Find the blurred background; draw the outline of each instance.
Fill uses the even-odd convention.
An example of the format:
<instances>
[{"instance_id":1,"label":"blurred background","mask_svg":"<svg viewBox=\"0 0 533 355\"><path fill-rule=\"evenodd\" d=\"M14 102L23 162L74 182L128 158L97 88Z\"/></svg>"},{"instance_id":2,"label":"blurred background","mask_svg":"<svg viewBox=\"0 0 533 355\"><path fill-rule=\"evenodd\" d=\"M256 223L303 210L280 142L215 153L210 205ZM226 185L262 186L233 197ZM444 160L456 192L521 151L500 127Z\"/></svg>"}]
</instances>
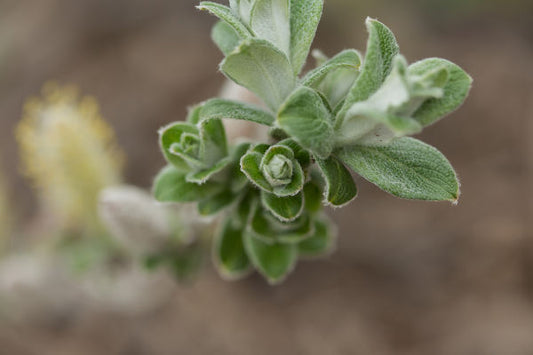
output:
<instances>
[{"instance_id":1,"label":"blurred background","mask_svg":"<svg viewBox=\"0 0 533 355\"><path fill-rule=\"evenodd\" d=\"M459 205L398 200L359 178L359 197L350 206L331 214L339 226L338 250L328 259L302 262L282 285L270 288L257 274L238 282L225 282L208 266L194 282L173 285L172 296L152 311L132 314L96 308L79 313L74 306L59 319L0 323L0 354L287 354L440 355L460 354L533 355L533 69L533 2L529 0L326 0L323 17L314 46L330 56L345 48L365 49L367 34L363 23L367 15L378 19L394 30L403 53L410 62L433 56L447 58L464 68L475 79L471 95L459 111L423 132L420 138L440 149L457 169L463 187ZM110 123L127 158L124 181L147 189L164 162L157 144L157 129L171 121L184 119L187 106L217 94L225 79L216 69L222 56L208 37L215 19L194 9L194 0L0 0L0 162L16 230L30 230L40 211L30 183L20 175L19 155L14 133L27 97L39 95L42 85L49 80L76 85L99 101L103 117ZM46 283L54 284L61 275L54 273ZM53 298L62 304L61 287ZM153 287L143 292L157 293Z\"/></svg>"}]
</instances>

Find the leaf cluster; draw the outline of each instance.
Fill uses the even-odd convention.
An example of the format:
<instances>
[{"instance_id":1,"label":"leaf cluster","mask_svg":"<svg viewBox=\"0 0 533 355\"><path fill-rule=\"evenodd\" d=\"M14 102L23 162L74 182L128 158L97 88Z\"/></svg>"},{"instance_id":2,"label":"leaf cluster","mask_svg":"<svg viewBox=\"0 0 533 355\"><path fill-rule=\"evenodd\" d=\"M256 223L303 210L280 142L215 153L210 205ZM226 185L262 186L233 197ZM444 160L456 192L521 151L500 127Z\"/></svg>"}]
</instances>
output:
<instances>
[{"instance_id":1,"label":"leaf cluster","mask_svg":"<svg viewBox=\"0 0 533 355\"><path fill-rule=\"evenodd\" d=\"M323 212L323 206L343 207L357 196L357 187L351 174L356 173L390 194L408 199L457 201L460 187L455 172L446 158L435 148L408 136L419 132L460 106L468 94L472 80L460 67L444 59L430 58L409 65L401 54L393 33L379 21L368 18L366 24L369 36L364 57L356 50L345 50L330 58L316 51L317 66L305 75L301 74L322 13L323 0L230 0L229 6L213 2L202 2L198 7L220 18L212 30L212 38L225 56L219 68L225 76L254 93L264 102L265 108L218 98L206 101L191 109L186 122L175 122L160 130L160 147L169 165L162 170L155 180L154 195L161 202L197 202L199 212L204 215L220 214L222 218L213 247L214 261L223 277L235 279L257 269L271 283L280 282L293 268L299 257L327 255L334 245L334 228ZM224 118L245 120L269 127L272 139L268 142L250 142L228 146L222 122Z\"/></svg>"}]
</instances>

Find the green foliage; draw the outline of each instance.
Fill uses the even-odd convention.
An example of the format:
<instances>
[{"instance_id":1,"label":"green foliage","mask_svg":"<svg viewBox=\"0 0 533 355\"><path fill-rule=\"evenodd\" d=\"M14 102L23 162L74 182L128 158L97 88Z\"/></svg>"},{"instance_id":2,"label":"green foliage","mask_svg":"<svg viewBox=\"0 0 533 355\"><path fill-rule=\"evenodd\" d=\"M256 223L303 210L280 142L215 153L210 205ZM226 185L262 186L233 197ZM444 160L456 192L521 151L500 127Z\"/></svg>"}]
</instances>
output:
<instances>
[{"instance_id":1,"label":"green foliage","mask_svg":"<svg viewBox=\"0 0 533 355\"><path fill-rule=\"evenodd\" d=\"M299 258L329 255L335 245L336 229L323 213L324 204L339 208L352 201L359 193L351 173L357 174L389 193L402 198L423 200L456 201L459 195L459 186L455 172L444 156L434 148L408 136L416 133L459 107L469 92L472 80L460 67L448 61L436 58L426 59L409 65L401 54L394 35L384 24L372 19L365 21L369 36L364 58L357 50L346 49L330 59L316 51L317 67L301 75L322 12L323 0L230 0L229 6L203 1L198 8L208 11L219 18L212 31L212 38L224 55L219 69L230 79L253 92L264 102L266 109L243 103L215 98L206 101L191 109L186 121L173 123L160 130L160 147L169 165L155 178L154 195L161 202L197 202L199 214L220 216L212 250L214 263L224 278L235 279L248 275L254 268L272 284L280 283L294 267ZM243 120L268 127L271 137L269 142L248 142L228 147L222 119Z\"/></svg>"}]
</instances>

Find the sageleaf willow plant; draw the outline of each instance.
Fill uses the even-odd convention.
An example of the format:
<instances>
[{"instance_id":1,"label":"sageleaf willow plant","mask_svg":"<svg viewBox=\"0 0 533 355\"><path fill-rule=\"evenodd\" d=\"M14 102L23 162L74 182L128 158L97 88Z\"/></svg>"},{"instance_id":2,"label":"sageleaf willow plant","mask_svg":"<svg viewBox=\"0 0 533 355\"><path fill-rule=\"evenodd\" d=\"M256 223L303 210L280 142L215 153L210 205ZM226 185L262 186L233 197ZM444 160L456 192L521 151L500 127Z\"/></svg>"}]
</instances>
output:
<instances>
[{"instance_id":1,"label":"sageleaf willow plant","mask_svg":"<svg viewBox=\"0 0 533 355\"><path fill-rule=\"evenodd\" d=\"M455 172L446 158L433 147L409 137L456 109L467 96L472 80L460 67L444 59L430 58L409 65L401 54L393 34L384 24L369 18L366 22L369 38L364 59L357 50L345 50L330 59L315 51L318 66L304 76L300 75L308 54L322 12L323 0L230 0L230 7L212 2L202 2L197 8L209 11L221 20L213 27L212 38L225 56L219 69L231 80L255 93L265 104L265 109L240 102L220 99L207 100L191 109L186 122L174 123L160 130L160 146L169 164L155 179L154 194L160 202L198 202L199 213L206 215L221 214L220 227L213 244L214 260L220 273L227 278L239 278L255 268L272 283L280 282L293 268L299 257L327 255L334 244L334 228L323 213L323 205L342 207L357 197L357 189L349 169L391 194L406 199L457 201L460 188ZM270 127L271 141L243 143L228 147L222 118L245 120Z\"/></svg>"}]
</instances>

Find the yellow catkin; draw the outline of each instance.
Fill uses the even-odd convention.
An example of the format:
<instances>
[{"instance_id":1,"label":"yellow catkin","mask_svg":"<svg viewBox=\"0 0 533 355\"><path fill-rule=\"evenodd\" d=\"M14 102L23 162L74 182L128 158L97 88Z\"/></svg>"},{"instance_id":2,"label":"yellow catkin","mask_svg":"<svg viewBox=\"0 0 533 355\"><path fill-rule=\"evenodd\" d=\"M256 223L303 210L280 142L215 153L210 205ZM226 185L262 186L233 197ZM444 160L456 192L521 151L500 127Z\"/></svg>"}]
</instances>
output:
<instances>
[{"instance_id":1,"label":"yellow catkin","mask_svg":"<svg viewBox=\"0 0 533 355\"><path fill-rule=\"evenodd\" d=\"M103 188L119 183L123 161L123 155L116 143L113 130L101 117L98 104L93 97L80 97L76 88L69 86L60 86L54 83L48 83L43 87L42 97L29 99L24 107L23 116L16 130L16 135L19 145L23 172L32 182L51 212L67 226L75 226L85 223L93 223L96 219L97 198L99 193Z\"/></svg>"}]
</instances>

